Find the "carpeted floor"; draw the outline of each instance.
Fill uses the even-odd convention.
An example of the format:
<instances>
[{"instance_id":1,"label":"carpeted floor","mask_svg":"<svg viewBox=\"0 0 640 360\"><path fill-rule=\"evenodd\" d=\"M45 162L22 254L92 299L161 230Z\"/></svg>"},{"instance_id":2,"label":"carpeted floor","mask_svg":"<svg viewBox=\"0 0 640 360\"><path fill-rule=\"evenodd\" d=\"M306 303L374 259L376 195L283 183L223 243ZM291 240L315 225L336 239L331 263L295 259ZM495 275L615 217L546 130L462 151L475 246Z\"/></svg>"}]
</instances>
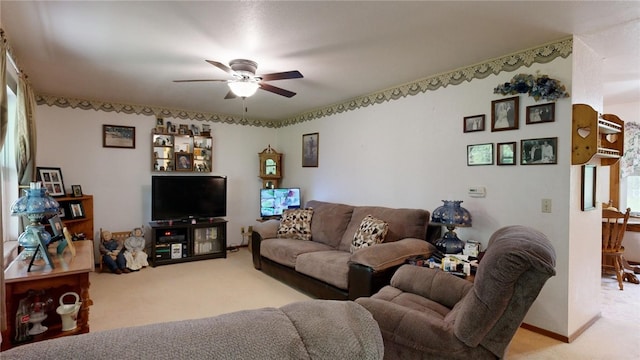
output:
<instances>
[{"instance_id":1,"label":"carpeted floor","mask_svg":"<svg viewBox=\"0 0 640 360\"><path fill-rule=\"evenodd\" d=\"M226 259L217 259L147 268L128 274L94 273L90 274L91 288L91 297L94 303L90 310L90 326L92 332L102 330L176 320L200 318L246 309L281 306L288 303L310 299L308 296L254 269L251 260L251 253L245 248L235 252L229 252ZM603 278L602 295L603 299L602 317L570 345L523 329L519 329L507 353L506 359L640 359L640 285L625 283L625 291L619 291L615 279Z\"/></svg>"}]
</instances>

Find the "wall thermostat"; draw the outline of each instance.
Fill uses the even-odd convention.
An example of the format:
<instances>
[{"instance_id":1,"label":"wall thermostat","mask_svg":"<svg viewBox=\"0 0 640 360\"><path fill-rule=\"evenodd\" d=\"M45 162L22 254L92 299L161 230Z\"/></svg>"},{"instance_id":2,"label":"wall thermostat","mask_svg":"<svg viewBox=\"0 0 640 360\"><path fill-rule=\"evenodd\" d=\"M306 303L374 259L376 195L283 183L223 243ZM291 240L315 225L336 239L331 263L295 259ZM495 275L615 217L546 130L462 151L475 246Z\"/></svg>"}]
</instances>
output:
<instances>
[{"instance_id":1,"label":"wall thermostat","mask_svg":"<svg viewBox=\"0 0 640 360\"><path fill-rule=\"evenodd\" d=\"M486 190L484 186L473 186L468 189L468 195L472 197L485 197L486 195Z\"/></svg>"}]
</instances>

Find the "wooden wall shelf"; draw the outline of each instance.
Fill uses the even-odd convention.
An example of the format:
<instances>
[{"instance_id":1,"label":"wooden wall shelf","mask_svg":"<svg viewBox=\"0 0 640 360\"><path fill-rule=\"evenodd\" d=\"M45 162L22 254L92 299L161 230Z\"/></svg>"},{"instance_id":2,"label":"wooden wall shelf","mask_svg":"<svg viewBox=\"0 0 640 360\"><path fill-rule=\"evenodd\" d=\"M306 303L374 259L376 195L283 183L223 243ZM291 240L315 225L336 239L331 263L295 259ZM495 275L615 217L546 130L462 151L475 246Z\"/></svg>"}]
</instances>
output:
<instances>
[{"instance_id":1,"label":"wooden wall shelf","mask_svg":"<svg viewBox=\"0 0 640 360\"><path fill-rule=\"evenodd\" d=\"M611 114L600 114L590 106L585 104L574 104L572 115L572 164L575 165L587 164L593 157L601 158L601 165L611 165L617 163L623 154L624 134L624 121L615 115Z\"/></svg>"}]
</instances>

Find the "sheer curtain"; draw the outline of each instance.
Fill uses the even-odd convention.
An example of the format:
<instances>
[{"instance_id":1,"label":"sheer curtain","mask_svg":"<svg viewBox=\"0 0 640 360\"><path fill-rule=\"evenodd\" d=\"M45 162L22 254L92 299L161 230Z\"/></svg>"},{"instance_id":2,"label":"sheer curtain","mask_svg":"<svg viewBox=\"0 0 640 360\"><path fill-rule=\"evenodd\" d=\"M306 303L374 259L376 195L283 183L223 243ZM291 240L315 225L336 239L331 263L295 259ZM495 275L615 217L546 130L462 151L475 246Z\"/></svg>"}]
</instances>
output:
<instances>
[{"instance_id":1,"label":"sheer curtain","mask_svg":"<svg viewBox=\"0 0 640 360\"><path fill-rule=\"evenodd\" d=\"M20 185L29 185L30 182L35 180L36 161L35 157L36 151L36 131L34 113L36 103L34 94L26 76L21 72L18 83L17 103L16 156L16 163L18 179Z\"/></svg>"},{"instance_id":2,"label":"sheer curtain","mask_svg":"<svg viewBox=\"0 0 640 360\"><path fill-rule=\"evenodd\" d=\"M4 146L4 142L7 130L8 122L7 87L6 73L7 51L6 40L4 36L4 32L0 29L0 150ZM0 256L0 281L0 320L0 329L4 331L6 328L5 293L4 278L4 257L5 256ZM0 223L0 234L3 234L3 225L1 220ZM2 219L2 208L0 205L0 219ZM1 333L0 335L0 343L2 342ZM4 255L3 248L0 252Z\"/></svg>"},{"instance_id":3,"label":"sheer curtain","mask_svg":"<svg viewBox=\"0 0 640 360\"><path fill-rule=\"evenodd\" d=\"M625 140L624 149L624 153L620 163L620 170L621 178L625 178L631 175L640 173L640 124L633 122L625 122L624 138Z\"/></svg>"}]
</instances>

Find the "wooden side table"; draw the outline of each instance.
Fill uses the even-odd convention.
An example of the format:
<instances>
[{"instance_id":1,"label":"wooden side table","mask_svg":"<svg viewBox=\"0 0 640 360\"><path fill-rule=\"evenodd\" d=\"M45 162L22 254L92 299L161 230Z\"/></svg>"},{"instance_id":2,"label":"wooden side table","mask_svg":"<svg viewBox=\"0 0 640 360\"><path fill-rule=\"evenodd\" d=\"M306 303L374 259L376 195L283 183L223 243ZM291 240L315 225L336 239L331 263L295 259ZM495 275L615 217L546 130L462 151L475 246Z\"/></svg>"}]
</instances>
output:
<instances>
[{"instance_id":1,"label":"wooden side table","mask_svg":"<svg viewBox=\"0 0 640 360\"><path fill-rule=\"evenodd\" d=\"M92 304L89 294L89 273L94 270L94 256L93 241L87 240L74 242L77 251L75 258L67 251L61 256L49 251L54 264L54 268L42 265L32 267L32 272L27 272L28 262L22 260L18 257L5 269L6 308L7 312L7 330L2 333L2 351L18 345L69 335L89 332L89 308ZM27 297L29 290L45 290L47 295L53 299L54 305L47 313L47 319L42 323L49 329L41 334L32 336L29 341L19 344L15 343L15 327L16 315L20 300ZM60 296L67 292L75 292L79 294L82 304L78 315L77 328L73 330L63 332L60 316L56 312Z\"/></svg>"}]
</instances>

